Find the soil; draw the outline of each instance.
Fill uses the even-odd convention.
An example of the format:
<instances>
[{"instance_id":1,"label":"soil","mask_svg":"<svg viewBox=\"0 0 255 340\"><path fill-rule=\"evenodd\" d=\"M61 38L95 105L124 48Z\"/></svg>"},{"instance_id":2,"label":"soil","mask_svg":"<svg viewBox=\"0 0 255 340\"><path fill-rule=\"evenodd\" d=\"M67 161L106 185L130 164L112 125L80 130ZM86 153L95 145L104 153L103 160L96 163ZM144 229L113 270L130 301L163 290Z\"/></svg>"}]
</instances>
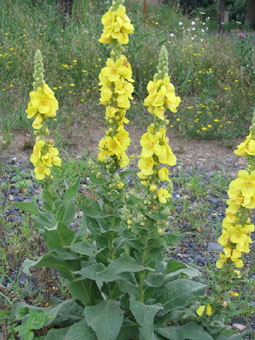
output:
<instances>
[{"instance_id":1,"label":"soil","mask_svg":"<svg viewBox=\"0 0 255 340\"><path fill-rule=\"evenodd\" d=\"M186 167L193 167L202 169L205 171L215 171L222 170L230 173L237 168L242 168L245 164L245 159L236 156L233 152L233 148L225 146L223 141L215 140L203 140L186 138L179 136L172 131L168 131L169 143L180 164L182 164ZM96 155L99 140L104 136L105 131L105 127L104 123L94 118L88 118L85 125L81 126L74 122L71 130L62 131L62 140L63 146L62 154L73 157L79 157L85 152L92 156ZM0 161L10 157L25 158L29 159L35 138L31 133L18 131L12 134L12 140L8 146L3 145L0 155ZM125 127L129 132L131 140L131 144L128 150L129 155L139 156L141 149L139 142L142 134L146 132L146 128L138 124L131 123ZM231 145L235 148L242 140L240 139L233 141ZM1 134L0 136L0 152L1 150Z\"/></svg>"}]
</instances>

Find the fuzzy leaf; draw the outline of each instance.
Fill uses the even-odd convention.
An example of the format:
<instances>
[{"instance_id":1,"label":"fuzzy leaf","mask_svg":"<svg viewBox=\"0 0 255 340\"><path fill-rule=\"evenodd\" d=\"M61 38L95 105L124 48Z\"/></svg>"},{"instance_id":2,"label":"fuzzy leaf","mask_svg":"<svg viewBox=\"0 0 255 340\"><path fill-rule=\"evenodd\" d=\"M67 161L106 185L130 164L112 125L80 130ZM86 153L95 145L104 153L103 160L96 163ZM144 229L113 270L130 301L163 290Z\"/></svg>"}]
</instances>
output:
<instances>
[{"instance_id":1,"label":"fuzzy leaf","mask_svg":"<svg viewBox=\"0 0 255 340\"><path fill-rule=\"evenodd\" d=\"M92 257L96 256L97 252L97 249L90 244L85 240L82 241L77 243L75 243L72 247L71 245L70 250L74 252L82 255L86 255L90 257Z\"/></svg>"},{"instance_id":2,"label":"fuzzy leaf","mask_svg":"<svg viewBox=\"0 0 255 340\"><path fill-rule=\"evenodd\" d=\"M191 280L183 279L179 279L166 283L162 290L162 295L157 301L162 304L165 310L159 314L164 315L170 311L178 309L187 306L192 298L200 295L207 286L198 282L195 282Z\"/></svg>"},{"instance_id":3,"label":"fuzzy leaf","mask_svg":"<svg viewBox=\"0 0 255 340\"><path fill-rule=\"evenodd\" d=\"M70 327L69 328L63 339L64 340L75 340L97 340L97 338L95 334L91 328L89 327L88 326L85 320L83 320L74 324Z\"/></svg>"},{"instance_id":4,"label":"fuzzy leaf","mask_svg":"<svg viewBox=\"0 0 255 340\"><path fill-rule=\"evenodd\" d=\"M80 177L75 183L66 190L64 197L64 201L70 200L74 198L77 195L79 187L80 181Z\"/></svg>"},{"instance_id":5,"label":"fuzzy leaf","mask_svg":"<svg viewBox=\"0 0 255 340\"><path fill-rule=\"evenodd\" d=\"M70 229L62 222L58 222L54 227L50 229L46 227L44 232L45 238L46 243L50 250L59 249L57 248L62 248L71 244L73 240L75 233L74 231Z\"/></svg>"},{"instance_id":6,"label":"fuzzy leaf","mask_svg":"<svg viewBox=\"0 0 255 340\"><path fill-rule=\"evenodd\" d=\"M85 318L88 324L95 332L97 336L98 340L115 340L119 333L122 325L123 319L123 312L120 307L118 302L109 300L111 301L104 301L99 304L95 306L87 306L85 309Z\"/></svg>"},{"instance_id":7,"label":"fuzzy leaf","mask_svg":"<svg viewBox=\"0 0 255 340\"><path fill-rule=\"evenodd\" d=\"M171 340L213 340L213 338L200 326L193 322L191 322L181 326L177 327L173 326L167 327L158 327L156 330L157 333Z\"/></svg>"},{"instance_id":8,"label":"fuzzy leaf","mask_svg":"<svg viewBox=\"0 0 255 340\"><path fill-rule=\"evenodd\" d=\"M35 202L18 202L20 203L16 202L18 203L13 203L13 205L20 209L20 210L31 213L32 214L37 215L39 211L37 206Z\"/></svg>"},{"instance_id":9,"label":"fuzzy leaf","mask_svg":"<svg viewBox=\"0 0 255 340\"><path fill-rule=\"evenodd\" d=\"M136 321L140 324L141 329L140 327L141 340L153 340L154 330L154 318L157 312L161 309L162 309L162 306L154 305L146 305L136 300L131 300L130 304L130 308L132 313L135 317Z\"/></svg>"}]
</instances>

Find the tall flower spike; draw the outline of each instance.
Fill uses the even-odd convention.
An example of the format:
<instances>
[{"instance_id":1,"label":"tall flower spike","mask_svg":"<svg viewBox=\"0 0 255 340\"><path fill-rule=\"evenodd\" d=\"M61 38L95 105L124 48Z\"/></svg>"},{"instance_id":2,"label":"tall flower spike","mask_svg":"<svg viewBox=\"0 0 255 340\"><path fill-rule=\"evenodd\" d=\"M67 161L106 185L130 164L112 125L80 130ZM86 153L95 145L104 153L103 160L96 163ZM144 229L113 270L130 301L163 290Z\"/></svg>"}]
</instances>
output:
<instances>
[{"instance_id":1,"label":"tall flower spike","mask_svg":"<svg viewBox=\"0 0 255 340\"><path fill-rule=\"evenodd\" d=\"M240 144L234 152L238 156L246 157L247 163L247 169L238 171L238 177L230 183L228 193L229 198L227 202L226 216L223 220L222 227L222 234L218 240L219 244L224 248L224 253L220 253L220 258L216 264L216 268L223 268L227 271L233 271L235 267L239 268L243 267L243 262L242 257L244 253L250 253L249 244L252 244L251 234L254 230L254 224L250 222L251 209L255 209L255 110L254 112L250 132L245 141Z\"/></svg>"},{"instance_id":2,"label":"tall flower spike","mask_svg":"<svg viewBox=\"0 0 255 340\"><path fill-rule=\"evenodd\" d=\"M99 42L106 44L110 44L111 50L111 57L107 59L106 66L102 68L99 76L101 89L100 104L106 106L106 113L105 117L108 127L104 138L100 139L99 146L100 151L98 155L98 160L106 164L106 168L112 173L116 171L118 167L124 167L128 165L129 159L126 154L126 150L130 143L129 133L124 128L124 124L129 122L125 117L126 111L130 106L130 99L132 99L132 93L134 89L133 85L132 72L130 65L127 59L122 53L125 49L121 46L128 43L128 34L133 32L133 26L130 22L126 14L126 10L123 4L124 0L113 0L112 5L107 13L103 14L102 21L104 28Z\"/></svg>"},{"instance_id":3,"label":"tall flower spike","mask_svg":"<svg viewBox=\"0 0 255 340\"><path fill-rule=\"evenodd\" d=\"M56 111L58 108L58 103L53 92L44 81L43 68L43 59L40 50L37 50L35 55L34 68L34 75L33 91L30 92L30 101L26 110L28 119L35 118L32 127L36 130L34 132L37 136L36 140L30 160L34 167L35 178L39 180L43 180L48 177L51 177L51 168L54 166L61 166L61 160L58 155L59 153L58 149L54 147L54 141L45 137L49 135L49 131L47 125L48 118L56 116Z\"/></svg>"},{"instance_id":4,"label":"tall flower spike","mask_svg":"<svg viewBox=\"0 0 255 340\"><path fill-rule=\"evenodd\" d=\"M144 105L148 107L148 111L154 115L154 121L148 128L146 133L141 137L140 143L142 147L142 151L138 165L140 171L138 174L142 184L147 188L147 194L148 202L151 202L153 208L160 203L167 203L167 202L171 196L173 187L170 178L169 180L168 168L162 165L172 166L176 164L176 158L171 149L168 143L168 139L166 136L166 127L168 123L164 114L167 107L173 112L175 112L180 102L180 98L175 95L174 87L170 82L168 74L168 55L165 47L163 46L160 52L158 67L158 72L154 77L153 81L150 81L147 87L149 94L144 101Z\"/></svg>"},{"instance_id":5,"label":"tall flower spike","mask_svg":"<svg viewBox=\"0 0 255 340\"><path fill-rule=\"evenodd\" d=\"M33 76L35 81L34 80L33 87L33 88L35 92L38 88L43 86L44 82L44 73L43 60L42 55L39 49L36 52L35 56L34 65L34 72Z\"/></svg>"}]
</instances>

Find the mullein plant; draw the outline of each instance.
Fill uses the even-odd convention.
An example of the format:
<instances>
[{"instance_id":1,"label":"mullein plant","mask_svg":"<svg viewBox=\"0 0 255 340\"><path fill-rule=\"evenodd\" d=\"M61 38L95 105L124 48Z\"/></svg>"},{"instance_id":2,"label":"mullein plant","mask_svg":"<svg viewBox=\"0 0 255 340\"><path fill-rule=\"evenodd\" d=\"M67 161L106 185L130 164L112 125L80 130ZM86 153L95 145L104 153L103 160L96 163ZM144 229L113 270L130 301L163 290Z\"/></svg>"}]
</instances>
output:
<instances>
[{"instance_id":1,"label":"mullein plant","mask_svg":"<svg viewBox=\"0 0 255 340\"><path fill-rule=\"evenodd\" d=\"M238 271L234 268L242 268L244 264L242 259L243 253L249 253L250 249L249 245L252 244L251 234L254 230L254 224L251 223L250 216L255 206L255 111L254 111L252 123L249 134L246 138L245 141L240 144L234 152L237 156L245 157L247 161L247 168L238 172L238 177L230 183L228 193L226 216L223 220L222 227L223 225L222 234L218 240L219 244L224 248L224 252L220 253L220 259L216 262L216 267L222 269L226 275L234 271Z\"/></svg>"},{"instance_id":2,"label":"mullein plant","mask_svg":"<svg viewBox=\"0 0 255 340\"><path fill-rule=\"evenodd\" d=\"M103 67L99 75L101 90L100 104L106 106L105 118L108 128L104 137L100 140L99 145L100 151L98 155L98 160L105 163L107 169L113 174L120 167L126 167L129 163L129 159L126 153L126 150L130 143L129 135L123 126L129 121L125 118L126 110L130 108L130 99L132 99L132 93L134 89L133 85L132 72L129 62L123 53L125 49L124 45L128 44L129 40L128 34L133 33L134 28L126 14L126 8L123 6L124 0L113 0L112 5L107 13L102 16L102 23L104 26L103 32L98 42L105 44L109 44L111 51L105 67Z\"/></svg>"},{"instance_id":3,"label":"mullein plant","mask_svg":"<svg viewBox=\"0 0 255 340\"><path fill-rule=\"evenodd\" d=\"M44 77L43 59L40 50L37 50L35 55L34 68L34 75L33 91L30 92L30 101L26 111L28 119L34 118L32 125L35 135L37 135L36 140L30 160L34 167L35 178L40 181L48 178L52 178L51 171L52 166L61 166L61 160L58 155L59 153L58 149L54 147L54 140L47 138L49 134L49 130L47 126L48 119L56 116L56 112L58 109L58 102L55 97L53 92L45 82Z\"/></svg>"},{"instance_id":4,"label":"mullein plant","mask_svg":"<svg viewBox=\"0 0 255 340\"><path fill-rule=\"evenodd\" d=\"M252 243L251 234L254 230L254 224L252 224L250 218L252 211L255 207L255 111L254 111L252 123L249 134L244 141L237 148L234 152L237 156L245 157L247 161L247 168L238 172L237 178L232 181L229 186L228 193L227 207L222 224L222 233L217 242L224 248L220 254L220 258L216 263L216 267L221 270L215 273L211 286L211 296L206 296L203 302L208 305L201 305L196 311L199 318L205 328L212 329L216 332L224 328L225 317L235 306L232 307L232 300L240 294L233 290L241 277L239 269L243 267L244 263L242 258L245 253L249 253L250 249L249 245Z\"/></svg>"},{"instance_id":5,"label":"mullein plant","mask_svg":"<svg viewBox=\"0 0 255 340\"><path fill-rule=\"evenodd\" d=\"M171 180L169 178L168 168L165 166L174 166L176 163L176 158L171 149L168 143L168 139L166 136L167 125L169 123L165 116L165 112L167 108L171 111L175 113L181 100L180 97L176 96L174 86L170 83L170 79L168 75L168 57L166 48L163 46L160 51L159 60L157 71L152 81L149 82L147 88L149 94L144 101L144 105L148 107L148 112L154 115L154 121L148 128L146 133L141 138L140 143L142 147L142 150L138 164L140 171L138 174L142 184L147 188L148 203L156 208L159 203L165 204L170 198L172 193L173 187Z\"/></svg>"}]
</instances>

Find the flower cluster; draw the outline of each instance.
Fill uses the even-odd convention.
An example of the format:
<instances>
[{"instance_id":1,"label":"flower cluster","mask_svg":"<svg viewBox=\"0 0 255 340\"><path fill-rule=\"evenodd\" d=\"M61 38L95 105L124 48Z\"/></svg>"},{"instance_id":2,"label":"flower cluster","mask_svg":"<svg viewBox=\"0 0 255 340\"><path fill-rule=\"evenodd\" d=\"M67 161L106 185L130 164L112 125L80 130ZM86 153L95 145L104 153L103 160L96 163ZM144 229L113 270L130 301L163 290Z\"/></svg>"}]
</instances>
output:
<instances>
[{"instance_id":1,"label":"flower cluster","mask_svg":"<svg viewBox=\"0 0 255 340\"><path fill-rule=\"evenodd\" d=\"M164 120L164 116L165 108L166 107L171 111L175 113L178 106L180 102L180 97L176 96L174 86L170 83L170 79L167 74L163 79L156 79L154 76L154 80L149 82L147 88L149 95L145 100L143 105L148 106L148 112L155 114L159 119Z\"/></svg>"},{"instance_id":2,"label":"flower cluster","mask_svg":"<svg viewBox=\"0 0 255 340\"><path fill-rule=\"evenodd\" d=\"M35 130L41 129L43 124L43 120L47 117L55 117L58 109L58 103L55 97L53 92L45 82L42 87L38 87L37 91L30 91L30 101L26 110L28 119L35 117L35 119L32 125Z\"/></svg>"},{"instance_id":3,"label":"flower cluster","mask_svg":"<svg viewBox=\"0 0 255 340\"><path fill-rule=\"evenodd\" d=\"M154 114L154 122L148 127L147 132L142 137L140 143L142 147L142 151L138 165L140 171L137 176L142 180L141 183L149 188L149 193L152 193L152 199L160 202L161 203L166 203L171 196L172 190L172 183L169 178L168 169L161 164L172 166L176 165L176 158L171 149L168 143L168 139L166 136L166 126L168 123L164 116L165 108L170 108L174 113L180 102L180 98L175 96L174 88L168 76L168 56L165 47L161 48L159 60L158 73L154 76L154 80L148 83L148 87L149 96L144 100L144 105L149 107L148 111Z\"/></svg>"},{"instance_id":4,"label":"flower cluster","mask_svg":"<svg viewBox=\"0 0 255 340\"><path fill-rule=\"evenodd\" d=\"M100 151L98 155L98 160L105 163L107 168L113 167L115 169L119 166L122 168L129 164L129 159L126 154L126 150L130 143L129 133L124 128L124 124L129 122L125 117L126 110L130 108L130 99L132 99L132 92L134 91L131 67L127 59L122 53L122 49L121 45L124 41L128 41L127 34L133 32L133 27L130 23L125 13L125 7L121 5L121 0L117 2L113 0L113 5L107 13L103 17L104 31L99 41L103 43L109 43L116 42L112 44L111 57L107 59L106 66L102 68L99 76L101 89L100 104L106 106L106 110L105 119L108 125L108 129L104 137L100 140L99 145Z\"/></svg>"},{"instance_id":5,"label":"flower cluster","mask_svg":"<svg viewBox=\"0 0 255 340\"><path fill-rule=\"evenodd\" d=\"M128 34L133 33L134 27L130 22L129 18L126 14L126 10L123 5L119 5L119 6L115 11L114 4L108 12L103 15L102 20L102 24L104 25L104 29L99 42L106 44L111 43L116 41L120 44L128 44L129 41Z\"/></svg>"},{"instance_id":6,"label":"flower cluster","mask_svg":"<svg viewBox=\"0 0 255 340\"><path fill-rule=\"evenodd\" d=\"M240 144L234 153L240 156L246 156L248 163L247 170L240 170L238 173L238 177L230 183L228 194L229 198L227 201L228 208L226 210L226 216L223 221L223 227L222 234L218 240L219 244L224 248L224 253L220 253L220 260L217 261L216 266L218 268L222 268L225 263L234 263L235 267L239 268L243 267L242 254L251 252L248 245L252 243L251 234L254 230L254 224L252 224L249 217L250 213L250 209L255 209L255 138L254 127L255 119L253 117L253 123L250 129L250 133L246 140Z\"/></svg>"},{"instance_id":7,"label":"flower cluster","mask_svg":"<svg viewBox=\"0 0 255 340\"><path fill-rule=\"evenodd\" d=\"M36 138L36 142L33 149L33 152L30 158L31 163L35 166L34 172L35 174L35 178L39 180L43 180L46 176L50 176L50 168L55 165L56 166L61 166L61 160L58 156L59 152L57 148L54 147L54 141L49 139L47 140L42 139L41 140L39 136Z\"/></svg>"},{"instance_id":8,"label":"flower cluster","mask_svg":"<svg viewBox=\"0 0 255 340\"><path fill-rule=\"evenodd\" d=\"M53 92L44 81L43 72L43 64L41 52L38 49L35 56L35 68L34 77L35 81L33 84L34 90L30 92L30 100L26 112L29 119L35 117L34 121L32 125L37 136L36 140L30 160L35 167L34 171L36 180L44 180L47 175L47 177L51 176L50 168L53 166L61 166L61 160L58 156L59 152L54 146L54 140L44 138L50 134L46 124L49 117L56 117L56 112L58 109L58 102L55 97Z\"/></svg>"}]
</instances>

